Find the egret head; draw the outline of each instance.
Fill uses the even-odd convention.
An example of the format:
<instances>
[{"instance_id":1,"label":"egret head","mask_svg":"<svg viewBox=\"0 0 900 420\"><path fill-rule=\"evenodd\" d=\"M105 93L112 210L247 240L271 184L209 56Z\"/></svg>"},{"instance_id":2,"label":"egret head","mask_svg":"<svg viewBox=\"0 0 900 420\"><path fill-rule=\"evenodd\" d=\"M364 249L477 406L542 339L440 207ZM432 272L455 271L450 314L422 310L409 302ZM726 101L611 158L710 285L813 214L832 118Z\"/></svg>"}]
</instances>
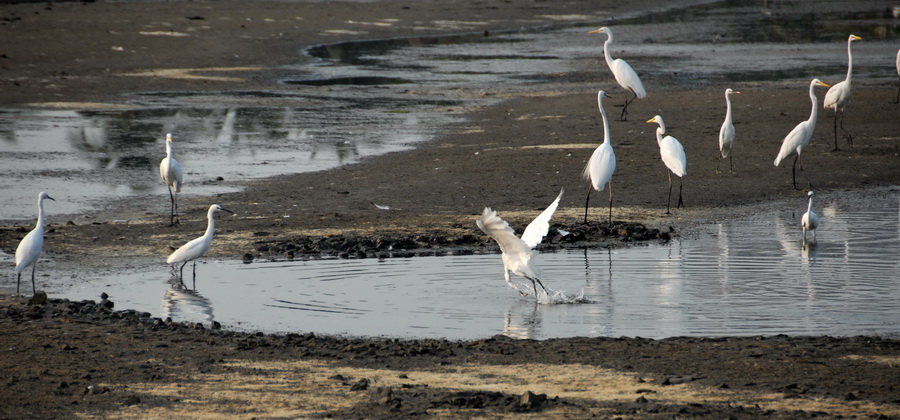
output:
<instances>
[{"instance_id":1,"label":"egret head","mask_svg":"<svg viewBox=\"0 0 900 420\"><path fill-rule=\"evenodd\" d=\"M862 38L858 36L851 34L848 39L848 42L856 41L858 40L862 40Z\"/></svg>"},{"instance_id":2,"label":"egret head","mask_svg":"<svg viewBox=\"0 0 900 420\"><path fill-rule=\"evenodd\" d=\"M825 87L830 87L829 85L823 82L816 78L817 79L813 79L811 83L814 85L817 85Z\"/></svg>"},{"instance_id":3,"label":"egret head","mask_svg":"<svg viewBox=\"0 0 900 420\"><path fill-rule=\"evenodd\" d=\"M739 94L742 92L738 91L734 91L733 89L729 88L728 87L725 91L726 96L727 95L735 94Z\"/></svg>"},{"instance_id":4,"label":"egret head","mask_svg":"<svg viewBox=\"0 0 900 420\"><path fill-rule=\"evenodd\" d=\"M173 142L172 134L171 133L167 133L166 136L166 141L169 142Z\"/></svg>"},{"instance_id":5,"label":"egret head","mask_svg":"<svg viewBox=\"0 0 900 420\"><path fill-rule=\"evenodd\" d=\"M807 195L808 195L808 198L812 198L814 196L814 192L813 191L809 191Z\"/></svg>"},{"instance_id":6,"label":"egret head","mask_svg":"<svg viewBox=\"0 0 900 420\"><path fill-rule=\"evenodd\" d=\"M231 211L217 204L214 204L210 206L209 211L210 212L214 213L220 211L228 212L233 214L233 211Z\"/></svg>"},{"instance_id":7,"label":"egret head","mask_svg":"<svg viewBox=\"0 0 900 420\"><path fill-rule=\"evenodd\" d=\"M49 199L55 201L57 201L56 200L49 196L48 193L44 192L40 192L39 195L39 202L40 200Z\"/></svg>"}]
</instances>

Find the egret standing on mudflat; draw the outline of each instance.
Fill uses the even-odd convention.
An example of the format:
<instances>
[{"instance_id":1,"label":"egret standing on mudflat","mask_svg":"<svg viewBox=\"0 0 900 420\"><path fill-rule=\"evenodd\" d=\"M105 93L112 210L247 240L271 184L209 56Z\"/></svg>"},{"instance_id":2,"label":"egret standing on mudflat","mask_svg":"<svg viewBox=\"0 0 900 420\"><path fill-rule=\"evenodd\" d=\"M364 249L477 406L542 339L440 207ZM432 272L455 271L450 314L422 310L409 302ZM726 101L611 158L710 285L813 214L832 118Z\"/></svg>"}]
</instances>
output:
<instances>
[{"instance_id":1,"label":"egret standing on mudflat","mask_svg":"<svg viewBox=\"0 0 900 420\"><path fill-rule=\"evenodd\" d=\"M796 155L792 168L792 177L794 189L798 189L796 183L796 170L798 163L802 172L802 163L800 163L800 156L803 150L808 144L814 131L817 117L817 98L814 91L816 85L827 87L829 86L818 79L813 79L810 84L809 90L809 94L812 105L811 114L809 119L798 124L784 139L779 153L775 159L774 165L778 166L782 160L792 155Z\"/></svg>"},{"instance_id":2,"label":"egret standing on mudflat","mask_svg":"<svg viewBox=\"0 0 900 420\"><path fill-rule=\"evenodd\" d=\"M17 274L17 287L16 294L18 296L21 277L21 273L30 265L32 266L32 279L33 293L36 293L35 278L36 263L42 250L44 239L44 228L45 222L44 211L42 202L45 199L56 201L45 192L40 192L38 196L38 218L35 228L28 233L21 241L16 249L15 258L16 265L14 270Z\"/></svg>"},{"instance_id":3,"label":"egret standing on mudflat","mask_svg":"<svg viewBox=\"0 0 900 420\"><path fill-rule=\"evenodd\" d=\"M173 145L173 141L171 133L167 133L166 138L166 156L160 163L160 174L162 178L167 186L170 196L171 204L170 221L170 225L175 225L177 216L177 205L176 198L174 193L180 192L183 181L183 173L180 165L174 156Z\"/></svg>"},{"instance_id":4,"label":"egret standing on mudflat","mask_svg":"<svg viewBox=\"0 0 900 420\"><path fill-rule=\"evenodd\" d=\"M732 106L730 96L733 93L740 94L740 91L734 91L730 88L725 90L726 107L727 105L725 119L720 129L719 136L719 147L721 158L729 158L729 172L733 172L733 158L731 154L735 136L735 131L732 119ZM718 162L716 172L718 173Z\"/></svg>"},{"instance_id":5,"label":"egret standing on mudflat","mask_svg":"<svg viewBox=\"0 0 900 420\"><path fill-rule=\"evenodd\" d=\"M852 42L863 38L851 34L848 39L847 43L848 61L848 68L845 80L835 84L827 91L824 100L824 109L834 109L834 133L835 151L839 150L837 143L838 112L839 110L841 119L840 124L842 130L846 131L843 127L844 110L849 101L851 93L851 82L853 62L852 58L851 47ZM847 141L852 147L852 136L847 133Z\"/></svg>"},{"instance_id":6,"label":"egret standing on mudflat","mask_svg":"<svg viewBox=\"0 0 900 420\"><path fill-rule=\"evenodd\" d=\"M506 221L502 220L497 213L489 207L485 208L480 218L476 220L477 226L485 233L492 237L500 246L504 268L504 277L507 284L524 296L528 295L512 282L510 278L510 271L517 275L524 277L532 281L535 296L537 300L537 284L541 285L546 293L546 289L539 279L538 269L533 263L533 257L538 254L533 248L537 246L549 230L549 221L557 208L563 193L562 189L557 198L537 217L527 226L520 239Z\"/></svg>"},{"instance_id":7,"label":"egret standing on mudflat","mask_svg":"<svg viewBox=\"0 0 900 420\"><path fill-rule=\"evenodd\" d=\"M817 241L816 240L816 230L819 224L819 218L817 214L812 210L812 199L814 195L813 191L808 191L808 208L806 213L802 216L801 220L801 224L803 232L803 240L805 244L807 231L812 231L813 235L813 242Z\"/></svg>"},{"instance_id":8,"label":"egret standing on mudflat","mask_svg":"<svg viewBox=\"0 0 900 420\"><path fill-rule=\"evenodd\" d=\"M209 207L207 216L208 220L208 225L204 235L192 240L179 248L170 255L167 259L167 263L171 265L179 263L182 263L179 269L179 278L183 278L183 268L188 262L193 260L193 277L196 278L196 259L202 256L209 250L214 234L214 214L219 211L224 211L232 214L233 212L224 208L217 204L214 204Z\"/></svg>"},{"instance_id":9,"label":"egret standing on mudflat","mask_svg":"<svg viewBox=\"0 0 900 420\"><path fill-rule=\"evenodd\" d=\"M661 116L657 115L655 117L647 121L647 123L657 122L659 126L656 131L657 142L660 148L661 158L668 170L667 172L669 181L669 197L667 203L667 210L666 214L671 214L670 207L672 188L672 183L671 174L673 173L677 176L682 179L680 183L679 196L677 207L681 208L683 205L682 197L683 177L686 173L686 156L682 145L677 139L671 136L662 137L666 130L665 124Z\"/></svg>"},{"instance_id":10,"label":"egret standing on mudflat","mask_svg":"<svg viewBox=\"0 0 900 420\"><path fill-rule=\"evenodd\" d=\"M629 100L626 92L626 100L619 120L627 121L627 107L635 98L647 98L647 93L639 77L630 65L622 59L612 59L608 47L613 41L613 33L609 28L605 27L600 28L589 32L591 34L602 33L606 33L608 38L605 42L603 47L605 59L608 66L612 72L618 84L625 89L630 91L636 95Z\"/></svg>"},{"instance_id":11,"label":"egret standing on mudflat","mask_svg":"<svg viewBox=\"0 0 900 420\"><path fill-rule=\"evenodd\" d=\"M601 192L608 183L609 189L609 214L608 225L611 225L612 196L611 187L611 177L615 170L616 166L616 158L611 143L607 116L602 104L602 99L607 96L603 90L599 90L597 98L598 106L601 116L604 132L604 140L595 150L589 160L583 172L583 177L591 182L586 200L584 222L587 223L588 207L589 200L592 188L593 189Z\"/></svg>"},{"instance_id":12,"label":"egret standing on mudflat","mask_svg":"<svg viewBox=\"0 0 900 420\"><path fill-rule=\"evenodd\" d=\"M900 103L900 51L899 49L897 55L896 59L896 63L895 63L898 76L898 88L897 97L895 101L895 103Z\"/></svg>"}]
</instances>

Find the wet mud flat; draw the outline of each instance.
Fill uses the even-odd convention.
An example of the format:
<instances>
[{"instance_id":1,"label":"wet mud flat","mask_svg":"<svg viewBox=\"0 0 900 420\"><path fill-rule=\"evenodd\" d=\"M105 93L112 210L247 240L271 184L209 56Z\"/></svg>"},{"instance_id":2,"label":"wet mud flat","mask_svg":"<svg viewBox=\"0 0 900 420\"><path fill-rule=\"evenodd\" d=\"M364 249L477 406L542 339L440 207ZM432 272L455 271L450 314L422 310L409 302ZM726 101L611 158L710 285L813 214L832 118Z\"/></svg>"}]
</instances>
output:
<instances>
[{"instance_id":1,"label":"wet mud flat","mask_svg":"<svg viewBox=\"0 0 900 420\"><path fill-rule=\"evenodd\" d=\"M900 343L875 337L818 337L674 338L657 341L639 338L578 338L543 340L515 340L500 336L471 341L387 339L321 336L310 333L271 335L204 328L201 324L175 323L130 310L117 311L111 302L52 300L36 306L23 299L5 297L0 302L0 327L4 332L4 357L0 362L5 375L0 401L4 418L94 417L115 418L209 416L228 418L254 416L395 418L399 416L468 417L628 417L783 418L850 417L894 418L900 415L900 400L897 396ZM37 330L43 340L31 339Z\"/></svg>"}]
</instances>

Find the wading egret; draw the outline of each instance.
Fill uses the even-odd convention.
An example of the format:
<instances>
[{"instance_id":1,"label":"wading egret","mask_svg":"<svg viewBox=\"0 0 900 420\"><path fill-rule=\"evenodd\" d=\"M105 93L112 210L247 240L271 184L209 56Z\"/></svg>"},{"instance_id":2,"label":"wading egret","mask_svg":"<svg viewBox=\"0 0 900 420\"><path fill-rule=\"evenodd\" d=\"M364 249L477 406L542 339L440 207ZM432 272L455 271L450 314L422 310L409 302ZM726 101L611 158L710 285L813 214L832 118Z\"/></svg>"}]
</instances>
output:
<instances>
[{"instance_id":1,"label":"wading egret","mask_svg":"<svg viewBox=\"0 0 900 420\"><path fill-rule=\"evenodd\" d=\"M536 300L538 283L546 293L546 289L537 276L539 271L533 263L533 257L538 254L533 248L538 245L549 230L549 221L557 208L563 193L562 189L556 199L538 216L527 226L521 238L517 237L506 221L502 220L497 213L489 207L485 208L482 215L476 221L477 226L486 234L492 237L500 246L504 268L504 279L509 286L516 290L523 296L528 295L510 280L510 271L532 281Z\"/></svg>"},{"instance_id":2,"label":"wading egret","mask_svg":"<svg viewBox=\"0 0 900 420\"><path fill-rule=\"evenodd\" d=\"M732 106L730 98L731 93L740 94L740 91L734 91L730 88L725 90L726 108L726 114L725 119L720 129L719 136L719 147L721 158L729 158L729 172L733 172L733 158L731 153L735 136L735 131L732 119ZM719 164L718 163L716 172L719 173L718 168Z\"/></svg>"},{"instance_id":3,"label":"wading egret","mask_svg":"<svg viewBox=\"0 0 900 420\"><path fill-rule=\"evenodd\" d=\"M602 191L607 184L609 184L609 214L608 225L611 225L612 196L611 185L611 177L615 171L616 163L615 155L611 145L608 121L607 116L602 104L602 99L607 96L604 91L600 90L597 97L598 106L601 116L604 132L604 140L595 150L589 160L583 172L583 177L590 181L587 198L586 197L584 222L587 223L588 207L589 200L592 189Z\"/></svg>"},{"instance_id":4,"label":"wading egret","mask_svg":"<svg viewBox=\"0 0 900 420\"><path fill-rule=\"evenodd\" d=\"M677 139L671 136L664 136L666 129L665 124L661 116L657 115L655 117L647 121L647 123L658 123L659 125L656 131L656 136L660 151L661 158L668 170L667 172L669 181L669 197L667 203L667 210L666 214L671 214L670 207L672 188L672 183L671 174L673 173L677 176L682 179L680 183L679 196L677 207L680 208L683 206L682 194L683 182L683 176L686 175L686 156L682 145Z\"/></svg>"},{"instance_id":5,"label":"wading egret","mask_svg":"<svg viewBox=\"0 0 900 420\"><path fill-rule=\"evenodd\" d=\"M45 192L40 192L38 196L38 218L35 228L28 233L21 241L16 249L15 258L16 265L14 270L17 274L17 285L16 294L18 296L21 277L21 274L29 265L32 266L32 279L33 293L36 293L35 280L35 275L36 263L42 250L44 239L44 229L45 221L43 205L43 200L46 199L56 201Z\"/></svg>"},{"instance_id":6,"label":"wading egret","mask_svg":"<svg viewBox=\"0 0 900 420\"><path fill-rule=\"evenodd\" d=\"M812 231L813 235L813 241L816 242L816 230L819 224L819 218L817 214L812 210L812 200L814 195L813 191L808 191L808 208L806 213L804 213L801 219L801 224L803 232L803 240L805 244L807 231Z\"/></svg>"},{"instance_id":7,"label":"wading egret","mask_svg":"<svg viewBox=\"0 0 900 420\"><path fill-rule=\"evenodd\" d=\"M623 120L627 120L627 107L635 98L647 98L647 93L639 77L630 65L625 61L621 59L612 59L609 52L609 46L613 41L614 36L611 30L605 26L600 28L589 32L589 34L603 33L607 34L608 38L605 42L603 47L605 59L617 82L621 87L632 92L635 95L629 100L626 92L626 101L619 119Z\"/></svg>"},{"instance_id":8,"label":"wading egret","mask_svg":"<svg viewBox=\"0 0 900 420\"><path fill-rule=\"evenodd\" d=\"M234 213L224 208L217 204L214 204L209 207L207 216L208 220L208 225L205 233L201 236L186 243L171 254L167 259L167 264L173 265L174 271L174 264L182 263L179 269L179 278L183 278L183 268L188 262L193 260L193 277L196 278L196 259L202 256L209 250L214 234L214 214L219 211Z\"/></svg>"},{"instance_id":9,"label":"wading egret","mask_svg":"<svg viewBox=\"0 0 900 420\"><path fill-rule=\"evenodd\" d=\"M175 225L177 217L177 203L175 193L180 192L183 181L183 173L180 165L174 156L172 133L167 133L166 138L166 156L160 163L160 174L168 189L170 196L171 203L170 220L170 225Z\"/></svg>"},{"instance_id":10,"label":"wading egret","mask_svg":"<svg viewBox=\"0 0 900 420\"><path fill-rule=\"evenodd\" d=\"M826 109L834 109L834 140L835 144L834 151L839 150L837 143L838 113L840 111L840 128L846 132L843 127L844 110L849 101L851 94L851 82L853 62L852 58L851 45L853 41L860 40L863 38L851 34L848 39L847 43L848 61L848 68L845 80L835 84L826 92L823 107ZM848 132L847 137L848 144L852 146L852 137Z\"/></svg>"},{"instance_id":11,"label":"wading egret","mask_svg":"<svg viewBox=\"0 0 900 420\"><path fill-rule=\"evenodd\" d=\"M829 86L818 79L813 79L810 83L809 90L809 94L812 105L811 114L809 119L800 123L784 138L780 151L774 161L774 165L778 166L782 160L792 155L796 155L792 168L792 180L794 188L798 189L796 183L796 171L798 164L802 172L802 164L800 161L800 156L803 150L808 144L812 136L815 127L817 116L817 99L814 90L817 85L827 87Z\"/></svg>"},{"instance_id":12,"label":"wading egret","mask_svg":"<svg viewBox=\"0 0 900 420\"><path fill-rule=\"evenodd\" d=\"M900 51L899 49L897 55L896 59L896 63L895 63L898 76L898 89L897 96L895 102L896 103L900 103Z\"/></svg>"}]
</instances>

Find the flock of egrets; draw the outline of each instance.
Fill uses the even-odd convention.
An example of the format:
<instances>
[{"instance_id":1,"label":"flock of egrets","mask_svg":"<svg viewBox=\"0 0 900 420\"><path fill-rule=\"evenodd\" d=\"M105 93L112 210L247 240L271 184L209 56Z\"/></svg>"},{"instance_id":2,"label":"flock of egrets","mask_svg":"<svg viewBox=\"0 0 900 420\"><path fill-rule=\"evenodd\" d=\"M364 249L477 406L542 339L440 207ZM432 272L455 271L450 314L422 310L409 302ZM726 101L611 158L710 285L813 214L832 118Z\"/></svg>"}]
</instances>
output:
<instances>
[{"instance_id":1,"label":"flock of egrets","mask_svg":"<svg viewBox=\"0 0 900 420\"><path fill-rule=\"evenodd\" d=\"M510 280L510 272L531 280L535 297L538 284L545 290L532 259L536 252L534 248L548 232L550 219L555 211L563 194L562 190L559 195L525 230L521 237L517 237L513 229L490 208L486 208L476 223L481 230L496 240L501 249L506 283L523 295L528 295ZM616 159L610 140L609 125L602 101L608 95L601 89L597 95L598 107L602 118L604 133L603 141L593 152L582 174L590 183L585 205L585 223L587 218L591 190L601 191L609 187L609 207L608 224L612 218L612 194L610 181L616 167ZM812 107L810 118L798 124L784 139L774 163L777 167L783 159L795 154L792 170L793 183L796 189L796 172L802 151L811 139L817 116L817 100L814 90L816 86L829 86L814 78L810 84L809 91ZM38 195L38 219L35 227L21 241L16 250L17 295L23 270L32 266L32 288L34 293L36 263L43 247L44 219L43 200L52 199L45 191ZM604 27L588 33L605 33L608 37L603 46L605 60L619 85L635 95L625 100L620 119L627 120L628 106L635 99L648 97L643 83L630 65L621 59L612 59L608 49L614 37L610 28ZM657 115L646 122L659 124L656 133L662 161L668 169L669 191L667 215L671 209L672 173L681 179L686 175L687 160L681 143L673 136L665 136L666 126L661 116ZM196 260L209 250L214 233L214 214L220 211L232 212L214 203L207 212L208 225L204 234L177 249L166 260L174 269L180 262L179 279L187 262L194 261L194 276L196 276ZM166 134L166 156L160 163L160 174L168 189L171 201L170 224L178 224L177 197L184 179L182 169L174 155L172 134ZM825 97L824 107L833 109L835 114L834 126L835 150L837 146L838 112L840 115L840 126L843 130L843 112L849 100L851 89L852 65L851 43L862 38L850 34L848 41L848 69L846 79L830 88ZM726 116L719 133L719 147L722 158L728 158L731 169L731 151L735 136L732 118L730 95L738 92L726 88ZM813 191L808 193L808 208L801 221L805 242L807 230L814 232L819 223L818 217L812 210ZM898 51L897 62L898 77L900 77L900 51ZM683 206L680 185L677 206ZM847 135L848 142L852 143L852 137Z\"/></svg>"},{"instance_id":2,"label":"flock of egrets","mask_svg":"<svg viewBox=\"0 0 900 420\"><path fill-rule=\"evenodd\" d=\"M506 283L522 294L527 294L510 281L509 272L530 279L537 299L536 283L546 290L538 278L537 270L532 259L536 252L534 248L548 232L549 226L548 221L558 206L558 198L527 227L521 238L516 237L513 230L490 208L485 208L477 223L478 227L497 241L501 249ZM585 203L584 221L587 222L591 190L601 191L609 187L609 204L608 225L612 224L612 202L611 179L616 167L616 159L610 140L609 123L602 103L607 94L601 89L596 96L602 121L604 135L602 143L595 149L583 171L583 177L591 183ZM830 86L814 78L809 84L809 94L812 105L809 119L800 123L783 139L781 148L773 163L776 167L784 160L794 154L795 158L792 168L792 183L797 190L796 171L799 166L801 170L800 155L811 139L816 122L818 105L815 90L816 86ZM647 97L647 93L640 78L631 66L622 59L612 59L608 48L613 41L613 33L609 28L603 27L589 32L591 34L605 33L608 37L603 46L604 58L615 79L620 86L634 95L629 98L628 93L619 119L626 121L628 105L635 99ZM669 192L666 213L671 214L672 174L682 179L686 174L687 160L683 146L675 137L665 135L667 128L662 117L658 114L646 122L658 124L656 135L662 161L668 169ZM843 131L843 113L850 99L853 62L851 45L862 38L851 34L847 40L848 67L846 79L831 86L825 95L824 108L834 110L834 132L835 150L838 150L838 114L840 114L840 126ZM731 95L738 92L729 88L725 90L726 114L719 133L719 148L722 159L729 158L729 169L733 171L731 150L736 136L732 118ZM811 190L808 194L808 207L801 219L804 244L806 244L807 232L812 231L814 239L819 222L818 216L812 209L812 199L814 194ZM677 207L681 207L683 203L680 184ZM898 74L900 78L900 50L896 62ZM846 134L847 142L852 145L852 135ZM900 88L898 88L898 102L900 102Z\"/></svg>"}]
</instances>

